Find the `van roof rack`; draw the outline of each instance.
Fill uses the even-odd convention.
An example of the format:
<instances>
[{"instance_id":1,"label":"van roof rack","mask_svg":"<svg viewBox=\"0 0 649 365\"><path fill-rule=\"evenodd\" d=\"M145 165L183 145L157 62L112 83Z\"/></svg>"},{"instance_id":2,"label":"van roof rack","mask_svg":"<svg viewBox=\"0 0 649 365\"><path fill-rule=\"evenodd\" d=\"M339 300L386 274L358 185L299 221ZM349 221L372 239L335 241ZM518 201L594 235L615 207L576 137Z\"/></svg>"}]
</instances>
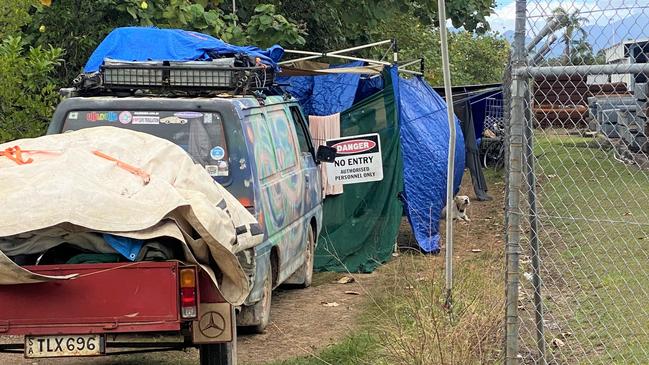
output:
<instances>
[{"instance_id":1,"label":"van roof rack","mask_svg":"<svg viewBox=\"0 0 649 365\"><path fill-rule=\"evenodd\" d=\"M235 58L223 58L210 61L189 61L183 62L161 61L130 62L106 60L98 72L81 74L73 81L73 85L80 94L114 94L141 90L151 93L185 92L202 94L207 93L227 93L237 95L251 95L256 91L268 89L274 85L275 73L273 68L265 66L241 67L235 66Z\"/></svg>"}]
</instances>

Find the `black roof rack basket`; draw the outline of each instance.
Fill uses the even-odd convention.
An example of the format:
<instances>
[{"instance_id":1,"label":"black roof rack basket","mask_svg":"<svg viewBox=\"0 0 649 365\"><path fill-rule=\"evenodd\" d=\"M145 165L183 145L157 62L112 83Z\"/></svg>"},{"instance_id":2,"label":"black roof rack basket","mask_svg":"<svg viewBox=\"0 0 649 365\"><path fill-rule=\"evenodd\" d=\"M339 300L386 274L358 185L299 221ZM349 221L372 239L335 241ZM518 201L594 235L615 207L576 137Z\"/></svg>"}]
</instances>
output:
<instances>
[{"instance_id":1,"label":"black roof rack basket","mask_svg":"<svg viewBox=\"0 0 649 365\"><path fill-rule=\"evenodd\" d=\"M261 66L251 67L236 67L224 60L226 62L201 61L179 62L132 62L106 61L98 73L90 74L83 74L75 80L75 87L81 91L131 91L135 90L168 91L225 92L236 94L247 94L256 90L270 88L274 83L274 71L272 67Z\"/></svg>"}]
</instances>

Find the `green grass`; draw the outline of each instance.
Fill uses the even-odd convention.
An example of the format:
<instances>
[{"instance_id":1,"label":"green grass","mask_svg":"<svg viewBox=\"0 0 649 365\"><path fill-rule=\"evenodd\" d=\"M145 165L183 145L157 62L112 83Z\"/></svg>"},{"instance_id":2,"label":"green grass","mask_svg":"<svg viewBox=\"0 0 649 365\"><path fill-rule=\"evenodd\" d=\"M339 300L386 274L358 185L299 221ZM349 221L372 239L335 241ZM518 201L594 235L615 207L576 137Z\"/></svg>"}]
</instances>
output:
<instances>
[{"instance_id":1,"label":"green grass","mask_svg":"<svg viewBox=\"0 0 649 365\"><path fill-rule=\"evenodd\" d=\"M404 255L381 268L381 279L371 288L361 316L359 328L339 343L329 346L315 355L271 363L267 365L396 365L461 364L482 364L495 363L500 354L502 342L503 292L501 269L494 269L494 262L502 262L502 255L487 253L469 258L457 267L453 311L449 312L443 307L445 296L443 269L443 256L434 258L418 255Z\"/></svg>"},{"instance_id":2,"label":"green grass","mask_svg":"<svg viewBox=\"0 0 649 365\"><path fill-rule=\"evenodd\" d=\"M306 357L271 363L270 365L321 365L326 364L347 365L370 364L380 364L381 360L378 353L379 346L377 338L365 331L361 331L348 337L340 343L329 347L325 349L315 356Z\"/></svg>"},{"instance_id":3,"label":"green grass","mask_svg":"<svg viewBox=\"0 0 649 365\"><path fill-rule=\"evenodd\" d=\"M501 362L502 350L504 308L503 252L497 243L491 243L497 247L485 248L482 253L465 255L461 260L456 260L453 309L450 313L445 307L444 257L405 254L378 269L379 275L367 289L366 299L355 331L338 343L329 346L314 355L270 363L266 365L417 365L440 364L488 364ZM481 237L469 234L456 236L457 248L462 252L479 244ZM503 188L503 178L501 173L491 170L486 173L490 186L495 191ZM501 228L495 228L494 235L502 232ZM494 216L494 221L501 222L499 217Z\"/></svg>"},{"instance_id":4,"label":"green grass","mask_svg":"<svg viewBox=\"0 0 649 365\"><path fill-rule=\"evenodd\" d=\"M612 150L598 149L594 140L579 137L538 135L534 151L538 159L540 216L545 290L548 318L554 319L550 325L558 328L549 330L548 340L562 332L573 332L565 341L566 346L551 350L556 361L560 363L609 364L649 363L649 215L649 172L615 161Z\"/></svg>"}]
</instances>

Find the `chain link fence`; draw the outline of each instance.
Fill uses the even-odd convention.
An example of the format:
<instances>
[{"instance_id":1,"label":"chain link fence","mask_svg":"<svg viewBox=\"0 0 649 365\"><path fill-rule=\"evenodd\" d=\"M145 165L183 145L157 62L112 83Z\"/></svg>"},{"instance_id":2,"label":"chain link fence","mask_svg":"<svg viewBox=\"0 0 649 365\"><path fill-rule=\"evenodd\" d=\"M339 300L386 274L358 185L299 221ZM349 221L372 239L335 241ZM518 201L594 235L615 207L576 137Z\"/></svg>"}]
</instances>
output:
<instances>
[{"instance_id":1,"label":"chain link fence","mask_svg":"<svg viewBox=\"0 0 649 365\"><path fill-rule=\"evenodd\" d=\"M516 32L514 41L508 145L507 252L507 295L506 358L508 364L648 364L649 359L649 141L648 105L649 85L649 0L516 0Z\"/></svg>"}]
</instances>

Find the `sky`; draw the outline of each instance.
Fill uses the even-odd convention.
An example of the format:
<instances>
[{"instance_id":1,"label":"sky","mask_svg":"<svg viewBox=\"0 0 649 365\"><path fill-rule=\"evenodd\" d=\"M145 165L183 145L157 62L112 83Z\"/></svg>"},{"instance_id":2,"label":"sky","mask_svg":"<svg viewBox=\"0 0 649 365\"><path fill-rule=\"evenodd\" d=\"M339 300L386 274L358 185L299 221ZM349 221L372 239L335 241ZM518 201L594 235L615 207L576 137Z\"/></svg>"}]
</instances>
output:
<instances>
[{"instance_id":1,"label":"sky","mask_svg":"<svg viewBox=\"0 0 649 365\"><path fill-rule=\"evenodd\" d=\"M625 18L631 15L640 13L649 14L649 0L534 0L527 0L528 24L528 28L534 32L540 30L545 22L548 15L552 13L552 10L560 6L569 11L579 10L582 16L588 19L588 25L605 25ZM492 30L502 33L514 30L515 16L515 0L496 0L497 4L496 12L488 18Z\"/></svg>"}]
</instances>

